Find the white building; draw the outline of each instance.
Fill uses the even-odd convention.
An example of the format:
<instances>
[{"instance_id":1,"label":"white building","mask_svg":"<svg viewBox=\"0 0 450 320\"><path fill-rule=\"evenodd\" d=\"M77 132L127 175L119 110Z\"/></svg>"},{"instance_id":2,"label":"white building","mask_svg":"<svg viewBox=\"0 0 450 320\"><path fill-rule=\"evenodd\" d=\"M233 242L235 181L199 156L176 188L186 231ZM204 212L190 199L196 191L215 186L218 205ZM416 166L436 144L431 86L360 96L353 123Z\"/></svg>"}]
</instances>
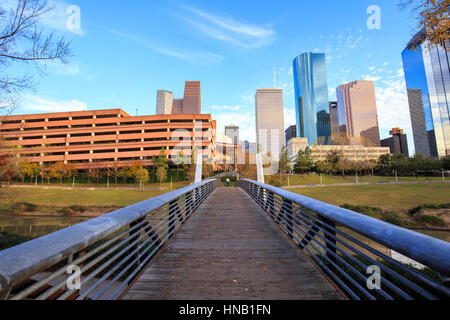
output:
<instances>
[{"instance_id":1,"label":"white building","mask_svg":"<svg viewBox=\"0 0 450 320\"><path fill-rule=\"evenodd\" d=\"M158 90L157 93L157 101L156 114L159 115L168 114L172 114L173 100L173 93L165 90Z\"/></svg>"}]
</instances>

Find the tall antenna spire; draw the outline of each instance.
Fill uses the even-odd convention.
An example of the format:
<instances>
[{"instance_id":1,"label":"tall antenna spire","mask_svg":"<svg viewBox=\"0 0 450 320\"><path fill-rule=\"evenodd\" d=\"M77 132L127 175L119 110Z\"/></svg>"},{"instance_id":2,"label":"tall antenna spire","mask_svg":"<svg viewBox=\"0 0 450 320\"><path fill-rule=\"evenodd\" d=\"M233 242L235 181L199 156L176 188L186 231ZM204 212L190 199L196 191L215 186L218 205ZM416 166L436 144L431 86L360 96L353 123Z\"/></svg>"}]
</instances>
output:
<instances>
[{"instance_id":1,"label":"tall antenna spire","mask_svg":"<svg viewBox=\"0 0 450 320\"><path fill-rule=\"evenodd\" d=\"M274 88L277 88L277 83L276 74L276 70L275 59L273 63L274 69L273 67L274 77Z\"/></svg>"}]
</instances>

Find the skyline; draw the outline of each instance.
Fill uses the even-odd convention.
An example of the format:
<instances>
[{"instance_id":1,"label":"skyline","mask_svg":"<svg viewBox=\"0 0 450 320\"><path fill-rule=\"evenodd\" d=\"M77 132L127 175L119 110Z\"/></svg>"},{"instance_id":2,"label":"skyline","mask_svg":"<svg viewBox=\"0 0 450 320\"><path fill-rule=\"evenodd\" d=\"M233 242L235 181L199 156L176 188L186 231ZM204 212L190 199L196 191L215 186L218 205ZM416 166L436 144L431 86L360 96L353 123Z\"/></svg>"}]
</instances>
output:
<instances>
[{"instance_id":1,"label":"skyline","mask_svg":"<svg viewBox=\"0 0 450 320\"><path fill-rule=\"evenodd\" d=\"M380 1L382 24L380 30L369 30L366 24L369 1L355 1L354 5L343 8L331 1L322 1L327 4L318 8L313 4L284 1L276 5L266 3L256 8L251 5L231 1L226 4L202 4L198 1L180 4L170 1L157 4L140 3L127 9L113 3L106 6L85 1L71 1L80 7L82 32L67 34L73 42L75 56L69 66L48 65L48 75L39 78L40 84L37 91L24 97L20 107L15 113L122 108L131 114L147 115L155 114L157 89L172 90L176 96L182 96L184 80L197 79L202 81L202 108L204 113L211 113L217 121L219 130L232 123L240 126L241 140L256 141L254 118L254 95L258 88L273 87L273 65L276 64L278 88L284 89L285 128L293 124L295 119L292 73L292 59L303 52L322 52L326 53L329 87L329 100L335 100L335 90L338 85L355 80L375 80L381 138L389 137L389 130L400 126L408 135L410 150L414 149L400 53L417 29L407 14L388 1ZM331 23L319 23L311 18L318 12ZM63 8L67 3L56 1L56 5ZM117 64L117 59L126 63ZM398 106L393 112L392 106Z\"/></svg>"}]
</instances>

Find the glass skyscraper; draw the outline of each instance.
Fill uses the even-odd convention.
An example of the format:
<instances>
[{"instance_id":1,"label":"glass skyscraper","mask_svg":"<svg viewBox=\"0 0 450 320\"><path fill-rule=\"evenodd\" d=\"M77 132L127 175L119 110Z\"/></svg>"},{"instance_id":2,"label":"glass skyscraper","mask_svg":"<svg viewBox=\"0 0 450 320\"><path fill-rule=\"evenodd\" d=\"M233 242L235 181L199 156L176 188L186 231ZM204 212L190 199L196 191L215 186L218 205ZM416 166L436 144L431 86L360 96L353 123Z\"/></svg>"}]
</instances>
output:
<instances>
[{"instance_id":1,"label":"glass skyscraper","mask_svg":"<svg viewBox=\"0 0 450 320\"><path fill-rule=\"evenodd\" d=\"M402 56L412 125L416 153L420 153L426 156L439 157L445 156L450 154L450 119L449 115L450 101L450 65L449 61L450 41L446 40L442 45L432 45L427 42L423 42L419 47L420 50L416 51L406 49L402 52ZM413 37L412 41L417 41L424 31L421 31Z\"/></svg>"},{"instance_id":2,"label":"glass skyscraper","mask_svg":"<svg viewBox=\"0 0 450 320\"><path fill-rule=\"evenodd\" d=\"M316 144L327 144L329 136L331 135L330 114L328 94L327 74L326 69L325 54L321 53L312 53L304 53L296 57L293 62L294 84L295 91L296 107L297 136L307 138L310 145Z\"/></svg>"}]
</instances>

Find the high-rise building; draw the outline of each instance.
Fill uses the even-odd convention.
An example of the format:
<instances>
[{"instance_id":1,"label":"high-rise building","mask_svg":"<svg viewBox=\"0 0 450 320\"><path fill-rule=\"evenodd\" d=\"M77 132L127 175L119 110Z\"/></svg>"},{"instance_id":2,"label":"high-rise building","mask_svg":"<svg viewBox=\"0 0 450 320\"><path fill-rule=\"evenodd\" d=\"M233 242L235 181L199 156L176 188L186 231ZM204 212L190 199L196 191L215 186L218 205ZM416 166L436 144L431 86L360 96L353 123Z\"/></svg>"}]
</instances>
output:
<instances>
[{"instance_id":1,"label":"high-rise building","mask_svg":"<svg viewBox=\"0 0 450 320\"><path fill-rule=\"evenodd\" d=\"M296 125L292 125L286 129L285 132L285 138L286 146L290 140L297 137L297 127Z\"/></svg>"},{"instance_id":2,"label":"high-rise building","mask_svg":"<svg viewBox=\"0 0 450 320\"><path fill-rule=\"evenodd\" d=\"M338 111L338 106L337 101L331 101L329 102L330 114L330 120L331 130L331 134L335 134L340 132L339 128Z\"/></svg>"},{"instance_id":3,"label":"high-rise building","mask_svg":"<svg viewBox=\"0 0 450 320\"><path fill-rule=\"evenodd\" d=\"M337 95L338 111L339 125L342 132L346 133L352 141L360 140L363 144L369 143L371 145L379 147L380 143L377 109L374 85L374 81L363 81L360 80L341 85L337 89Z\"/></svg>"},{"instance_id":4,"label":"high-rise building","mask_svg":"<svg viewBox=\"0 0 450 320\"><path fill-rule=\"evenodd\" d=\"M233 144L238 145L239 143L239 126L234 125L230 125L225 127L225 135L229 137L232 141Z\"/></svg>"},{"instance_id":5,"label":"high-rise building","mask_svg":"<svg viewBox=\"0 0 450 320\"><path fill-rule=\"evenodd\" d=\"M409 157L409 152L408 148L407 137L403 130L399 128L394 128L389 132L392 137L382 140L381 141L381 147L389 147L390 149L391 154L402 154L406 157Z\"/></svg>"},{"instance_id":6,"label":"high-rise building","mask_svg":"<svg viewBox=\"0 0 450 320\"><path fill-rule=\"evenodd\" d=\"M257 139L257 145L261 148L263 153L268 153L269 151L272 155L272 159L278 160L280 151L285 144L283 97L283 90L281 89L269 88L271 89L260 89L256 91L255 104Z\"/></svg>"},{"instance_id":7,"label":"high-rise building","mask_svg":"<svg viewBox=\"0 0 450 320\"><path fill-rule=\"evenodd\" d=\"M407 93L409 105L415 148L415 152L427 156L431 156L430 145L430 141L427 130L422 94L422 91L419 89L407 89Z\"/></svg>"},{"instance_id":8,"label":"high-rise building","mask_svg":"<svg viewBox=\"0 0 450 320\"><path fill-rule=\"evenodd\" d=\"M416 153L421 153L427 156L438 157L442 157L450 154L450 61L448 55L450 48L450 41L446 40L439 45L433 45L426 41L422 41L418 48L419 50L414 51L407 48L402 52L402 57L410 110ZM411 42L416 42L421 41L423 34L426 30L422 30L412 38Z\"/></svg>"},{"instance_id":9,"label":"high-rise building","mask_svg":"<svg viewBox=\"0 0 450 320\"><path fill-rule=\"evenodd\" d=\"M294 84L296 104L296 111L298 136L307 138L310 145L318 142L326 144L331 133L329 109L328 89L325 54L321 53L303 53L295 58L293 62Z\"/></svg>"},{"instance_id":10,"label":"high-rise building","mask_svg":"<svg viewBox=\"0 0 450 320\"><path fill-rule=\"evenodd\" d=\"M201 94L200 81L186 81L185 86L184 96L183 103L183 114L201 114Z\"/></svg>"},{"instance_id":11,"label":"high-rise building","mask_svg":"<svg viewBox=\"0 0 450 320\"><path fill-rule=\"evenodd\" d=\"M183 99L174 99L173 101L172 114L183 114Z\"/></svg>"},{"instance_id":12,"label":"high-rise building","mask_svg":"<svg viewBox=\"0 0 450 320\"><path fill-rule=\"evenodd\" d=\"M157 104L156 113L157 115L168 114L172 114L173 98L173 93L165 90L158 90L157 93Z\"/></svg>"}]
</instances>

